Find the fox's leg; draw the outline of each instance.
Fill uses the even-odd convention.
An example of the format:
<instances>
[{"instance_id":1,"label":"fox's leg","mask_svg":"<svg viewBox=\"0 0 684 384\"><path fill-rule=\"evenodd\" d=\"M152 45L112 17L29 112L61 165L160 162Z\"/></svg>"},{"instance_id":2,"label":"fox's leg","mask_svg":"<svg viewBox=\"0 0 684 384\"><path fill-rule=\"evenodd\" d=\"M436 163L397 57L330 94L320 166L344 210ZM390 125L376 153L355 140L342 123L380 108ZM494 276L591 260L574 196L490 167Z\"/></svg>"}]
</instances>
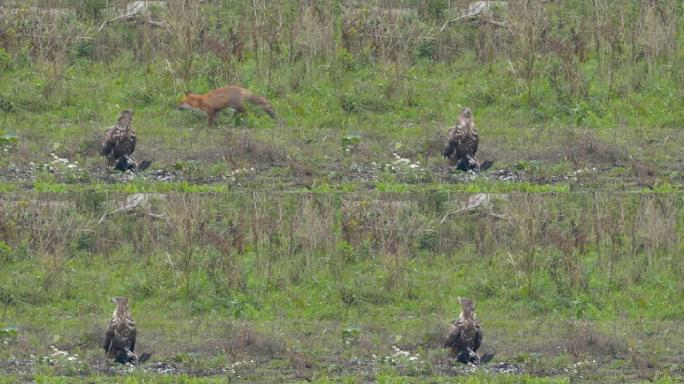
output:
<instances>
[{"instance_id":1,"label":"fox's leg","mask_svg":"<svg viewBox=\"0 0 684 384\"><path fill-rule=\"evenodd\" d=\"M244 126L245 120L247 114L247 110L244 106L240 105L236 105L238 106L234 107L235 113L235 120L240 126Z\"/></svg>"},{"instance_id":2,"label":"fox's leg","mask_svg":"<svg viewBox=\"0 0 684 384\"><path fill-rule=\"evenodd\" d=\"M241 105L237 105L234 109L235 109L237 113L242 115L246 114L247 111L245 107Z\"/></svg>"},{"instance_id":3,"label":"fox's leg","mask_svg":"<svg viewBox=\"0 0 684 384\"><path fill-rule=\"evenodd\" d=\"M211 128L216 118L217 112L213 111L209 111L211 112L207 113L208 119L208 127Z\"/></svg>"}]
</instances>

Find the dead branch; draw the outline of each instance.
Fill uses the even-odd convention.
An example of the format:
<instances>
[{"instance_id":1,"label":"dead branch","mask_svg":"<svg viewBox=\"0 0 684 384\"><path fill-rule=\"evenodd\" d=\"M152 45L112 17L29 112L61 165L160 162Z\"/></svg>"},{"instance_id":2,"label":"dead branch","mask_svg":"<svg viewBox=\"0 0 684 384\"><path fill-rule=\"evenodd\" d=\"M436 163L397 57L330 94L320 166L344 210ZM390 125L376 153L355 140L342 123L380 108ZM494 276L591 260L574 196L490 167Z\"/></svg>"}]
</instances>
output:
<instances>
[{"instance_id":1,"label":"dead branch","mask_svg":"<svg viewBox=\"0 0 684 384\"><path fill-rule=\"evenodd\" d=\"M441 28L440 27L440 32L443 32L450 23L458 21L464 19L468 19L473 18L481 13L481 11L476 12L478 13L472 14L464 15L454 18L445 21Z\"/></svg>"},{"instance_id":2,"label":"dead branch","mask_svg":"<svg viewBox=\"0 0 684 384\"><path fill-rule=\"evenodd\" d=\"M134 19L143 13L140 8L136 8L133 12L115 17L111 19L106 20L102 23L98 29L98 32L101 32L107 24L117 21L125 20L125 21ZM143 21L154 26L161 27L166 26L166 21L158 21L147 18Z\"/></svg>"},{"instance_id":3,"label":"dead branch","mask_svg":"<svg viewBox=\"0 0 684 384\"><path fill-rule=\"evenodd\" d=\"M508 28L510 26L505 22L498 21L491 19L485 19L484 22L486 22L496 26L504 28Z\"/></svg>"},{"instance_id":4,"label":"dead branch","mask_svg":"<svg viewBox=\"0 0 684 384\"><path fill-rule=\"evenodd\" d=\"M101 32L107 24L117 21L122 20L127 20L135 18L135 17L141 12L138 11L128 14L121 15L108 20L106 20L102 23L98 29L98 32Z\"/></svg>"},{"instance_id":5,"label":"dead branch","mask_svg":"<svg viewBox=\"0 0 684 384\"><path fill-rule=\"evenodd\" d=\"M472 196L466 203L464 207L450 211L445 214L440 221L440 224L444 224L449 216L460 213L472 212L481 208L486 207L491 208L491 197L489 194L477 194ZM498 219L508 219L508 216L504 214L499 214L491 211L490 208L490 212L484 212L488 215Z\"/></svg>"},{"instance_id":6,"label":"dead branch","mask_svg":"<svg viewBox=\"0 0 684 384\"><path fill-rule=\"evenodd\" d=\"M143 212L147 215L156 219L165 219L168 223L168 217L163 214L156 214L149 211L149 204L150 194L141 193L137 193L128 197L125 203L121 207L111 211L105 213L100 219L97 224L101 224L107 216L117 213L124 212L132 211L138 208L147 208L147 212ZM158 195L161 196L163 199L163 195Z\"/></svg>"},{"instance_id":7,"label":"dead branch","mask_svg":"<svg viewBox=\"0 0 684 384\"><path fill-rule=\"evenodd\" d=\"M443 32L450 23L455 22L461 20L472 20L482 15L483 15L484 11L490 9L486 6L477 6L467 10L471 13L466 13L462 15L445 21L441 28L440 27L440 32ZM508 27L508 24L504 22L498 21L489 18L483 20L483 21L499 27Z\"/></svg>"}]
</instances>

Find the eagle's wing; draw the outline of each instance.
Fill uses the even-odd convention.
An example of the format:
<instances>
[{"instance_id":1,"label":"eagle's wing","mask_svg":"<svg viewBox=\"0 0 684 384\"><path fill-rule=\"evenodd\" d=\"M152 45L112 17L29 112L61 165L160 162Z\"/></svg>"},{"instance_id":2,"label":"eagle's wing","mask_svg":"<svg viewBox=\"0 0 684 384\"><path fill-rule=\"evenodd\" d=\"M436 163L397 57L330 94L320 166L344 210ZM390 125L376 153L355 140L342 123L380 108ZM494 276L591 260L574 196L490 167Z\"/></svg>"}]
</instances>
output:
<instances>
[{"instance_id":1,"label":"eagle's wing","mask_svg":"<svg viewBox=\"0 0 684 384\"><path fill-rule=\"evenodd\" d=\"M130 155L134 152L136 145L137 139L135 134L131 134L130 141L131 139L130 150L128 154L129 155Z\"/></svg>"},{"instance_id":2,"label":"eagle's wing","mask_svg":"<svg viewBox=\"0 0 684 384\"><path fill-rule=\"evenodd\" d=\"M136 328L133 325L131 329L130 342L130 352L134 352L136 340L137 332Z\"/></svg>"},{"instance_id":3,"label":"eagle's wing","mask_svg":"<svg viewBox=\"0 0 684 384\"><path fill-rule=\"evenodd\" d=\"M458 322L454 321L451 325L449 331L447 335L447 339L444 344L444 347L448 347L453 348L457 346L460 342L461 336L461 329L459 326Z\"/></svg>"},{"instance_id":4,"label":"eagle's wing","mask_svg":"<svg viewBox=\"0 0 684 384\"><path fill-rule=\"evenodd\" d=\"M447 144L443 152L444 157L449 158L454 154L454 152L458 151L458 147L463 139L463 133L458 125L452 128L448 131L447 138Z\"/></svg>"},{"instance_id":5,"label":"eagle's wing","mask_svg":"<svg viewBox=\"0 0 684 384\"><path fill-rule=\"evenodd\" d=\"M451 142L447 142L447 143L444 150L443 151L443 157L448 158L450 158L453 153L454 153L455 149L455 145Z\"/></svg>"},{"instance_id":6,"label":"eagle's wing","mask_svg":"<svg viewBox=\"0 0 684 384\"><path fill-rule=\"evenodd\" d=\"M472 135L473 145L472 152L470 155L474 157L476 152L478 148L479 140L479 136L473 125L472 131Z\"/></svg>"},{"instance_id":7,"label":"eagle's wing","mask_svg":"<svg viewBox=\"0 0 684 384\"><path fill-rule=\"evenodd\" d=\"M443 151L443 155L446 159L447 158L453 153L454 149L454 145L453 145L451 140L453 128L448 131L447 135L447 139L445 147Z\"/></svg>"},{"instance_id":8,"label":"eagle's wing","mask_svg":"<svg viewBox=\"0 0 684 384\"><path fill-rule=\"evenodd\" d=\"M476 352L480 346L483 337L483 333L481 328L478 323L478 325L476 325L476 332L474 341L472 349L474 353L475 352Z\"/></svg>"},{"instance_id":9,"label":"eagle's wing","mask_svg":"<svg viewBox=\"0 0 684 384\"><path fill-rule=\"evenodd\" d=\"M105 156L109 156L112 152L114 148L115 144L113 140L112 139L112 134L114 130L114 128L110 128L105 131L105 136L103 141L102 146L101 154Z\"/></svg>"},{"instance_id":10,"label":"eagle's wing","mask_svg":"<svg viewBox=\"0 0 684 384\"><path fill-rule=\"evenodd\" d=\"M103 345L105 352L109 352L109 350L112 340L114 336L114 331L112 325L111 327L111 322L109 322L106 331L104 343Z\"/></svg>"}]
</instances>

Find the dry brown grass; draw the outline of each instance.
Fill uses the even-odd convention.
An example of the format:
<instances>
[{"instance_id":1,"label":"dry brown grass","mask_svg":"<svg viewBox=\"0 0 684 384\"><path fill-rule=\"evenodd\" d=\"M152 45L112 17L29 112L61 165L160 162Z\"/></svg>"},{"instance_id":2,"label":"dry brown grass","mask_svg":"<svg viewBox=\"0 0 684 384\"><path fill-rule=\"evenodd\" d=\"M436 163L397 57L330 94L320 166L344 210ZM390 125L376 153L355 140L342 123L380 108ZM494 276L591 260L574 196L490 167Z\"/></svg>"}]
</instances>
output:
<instances>
[{"instance_id":1,"label":"dry brown grass","mask_svg":"<svg viewBox=\"0 0 684 384\"><path fill-rule=\"evenodd\" d=\"M306 353L289 350L287 354L291 365L295 371L295 377L298 379L304 379L311 382L312 374L312 370L315 366L314 359Z\"/></svg>"},{"instance_id":2,"label":"dry brown grass","mask_svg":"<svg viewBox=\"0 0 684 384\"><path fill-rule=\"evenodd\" d=\"M663 262L659 256L677 246L676 195L634 196L627 200L612 201L607 194L596 194L589 205L578 211L556 216L557 204L542 195L510 195L507 202L494 203L492 209L499 218L461 213L443 219L444 213L460 206L468 196L456 196L445 202L406 200L398 195L369 200L354 195L337 201L333 196L306 194L290 199L270 200L267 194L258 193L241 197L244 207L221 216L207 215L211 202L194 195L151 195L144 207L101 217L104 213L117 209L129 197L113 194L103 201L102 197L85 195L77 198L55 198L49 194L30 200L4 200L0 218L0 239L12 247L23 247L27 256L37 255L43 266L60 276L63 264L75 250L107 254L118 249L121 239L130 240L136 255L149 257L156 252L168 252L179 272L208 267L219 276L226 276L232 290L243 286L241 266L235 261L250 243L260 255L256 263L266 271L273 264L300 254L309 255L330 252L341 255L340 263L348 262L344 247L338 249L341 239L352 249L368 247L389 270L401 271L418 249L449 254L465 244L471 244L477 256L489 258L498 247L505 245L510 250L513 270L529 277L551 264L573 290L586 288L584 256L589 249L598 252L600 267L609 277L639 281L639 273ZM627 268L631 275L612 275L612 267L639 255L642 264ZM198 251L215 255L210 264L202 255L200 261L193 259ZM81 210L97 207L95 213L83 216ZM305 266L314 263L313 259L304 259Z\"/></svg>"},{"instance_id":3,"label":"dry brown grass","mask_svg":"<svg viewBox=\"0 0 684 384\"><path fill-rule=\"evenodd\" d=\"M624 164L628 158L628 154L625 148L618 144L613 142L612 143L598 137L594 131L587 129L569 129L566 133L563 153L566 159L577 166L596 165L601 165L605 167L620 165Z\"/></svg>"},{"instance_id":4,"label":"dry brown grass","mask_svg":"<svg viewBox=\"0 0 684 384\"><path fill-rule=\"evenodd\" d=\"M274 334L267 334L256 331L248 324L243 324L226 322L222 331L224 335L221 339L225 352L233 356L245 356L243 355L274 358L286 355L286 344L282 338Z\"/></svg>"},{"instance_id":5,"label":"dry brown grass","mask_svg":"<svg viewBox=\"0 0 684 384\"><path fill-rule=\"evenodd\" d=\"M611 335L598 330L592 323L579 321L571 321L566 324L564 349L576 359L585 359L589 357L602 360L608 357L623 356L627 353L628 349L626 340L616 335Z\"/></svg>"},{"instance_id":6,"label":"dry brown grass","mask_svg":"<svg viewBox=\"0 0 684 384\"><path fill-rule=\"evenodd\" d=\"M285 148L279 147L276 143L258 140L248 131L242 131L234 135L229 135L226 140L226 145L222 153L226 160L237 164L244 162L257 165L261 167L281 166L287 163L287 159Z\"/></svg>"}]
</instances>

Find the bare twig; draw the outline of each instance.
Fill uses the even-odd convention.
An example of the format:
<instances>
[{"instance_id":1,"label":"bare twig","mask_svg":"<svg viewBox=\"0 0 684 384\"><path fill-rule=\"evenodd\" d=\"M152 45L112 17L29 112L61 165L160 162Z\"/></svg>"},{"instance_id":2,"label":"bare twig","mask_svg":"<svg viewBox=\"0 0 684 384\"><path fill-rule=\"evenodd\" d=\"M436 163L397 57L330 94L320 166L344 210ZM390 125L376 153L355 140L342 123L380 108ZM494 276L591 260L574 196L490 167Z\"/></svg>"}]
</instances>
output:
<instances>
[{"instance_id":1,"label":"bare twig","mask_svg":"<svg viewBox=\"0 0 684 384\"><path fill-rule=\"evenodd\" d=\"M471 13L467 13L462 15L445 21L439 31L443 32L449 24L461 20L470 20L474 19L483 14L484 11L488 9L488 8L484 6L480 6L473 9ZM488 19L484 19L483 21L499 27L507 28L508 24L505 22L494 20L490 18Z\"/></svg>"},{"instance_id":2,"label":"bare twig","mask_svg":"<svg viewBox=\"0 0 684 384\"><path fill-rule=\"evenodd\" d=\"M101 224L107 216L117 213L131 211L138 208L144 204L147 204L149 200L149 194L140 193L129 196L126 200L125 205L117 209L105 213L100 219L97 224ZM167 221L169 220L167 216L162 214L157 214L150 212L145 212L145 214L151 217L158 219L163 219Z\"/></svg>"},{"instance_id":3,"label":"bare twig","mask_svg":"<svg viewBox=\"0 0 684 384\"><path fill-rule=\"evenodd\" d=\"M134 206L128 206L111 211L104 214L99 220L97 224L101 224L107 216L117 213L122 212L131 211L137 208L140 205L136 205ZM156 219L163 219L167 221L168 223L168 216L162 214L148 213L150 212L144 214L146 215Z\"/></svg>"},{"instance_id":4,"label":"bare twig","mask_svg":"<svg viewBox=\"0 0 684 384\"><path fill-rule=\"evenodd\" d=\"M476 16L482 12L478 11L477 13L459 16L460 17L453 18L446 21L444 23L440 29L440 32L443 32L450 23L458 21L464 19L468 18L472 18Z\"/></svg>"},{"instance_id":5,"label":"bare twig","mask_svg":"<svg viewBox=\"0 0 684 384\"><path fill-rule=\"evenodd\" d=\"M107 24L117 21L124 20L129 20L133 19L142 14L141 9L134 10L134 12L118 16L111 19L106 20L102 23L98 29L98 32L101 32ZM147 18L144 21L149 24L154 26L161 27L167 26L167 23L164 21L158 21Z\"/></svg>"},{"instance_id":6,"label":"bare twig","mask_svg":"<svg viewBox=\"0 0 684 384\"><path fill-rule=\"evenodd\" d=\"M460 213L473 211L484 206L489 206L491 197L487 194L475 194L472 199L467 199L469 200L465 203L468 204L464 207L450 211L445 214L440 221L440 224L444 224L449 216ZM498 219L508 219L508 216L504 214L499 214L491 211L486 213L488 215Z\"/></svg>"},{"instance_id":7,"label":"bare twig","mask_svg":"<svg viewBox=\"0 0 684 384\"><path fill-rule=\"evenodd\" d=\"M469 13L466 13L460 16L450 19L446 21L445 22L440 29L440 32L443 32L447 25L453 22L454 22L465 19L472 19L480 15L485 9L485 7L476 7L473 12Z\"/></svg>"},{"instance_id":8,"label":"bare twig","mask_svg":"<svg viewBox=\"0 0 684 384\"><path fill-rule=\"evenodd\" d=\"M440 224L444 224L444 223L448 217L454 214L458 214L458 213L471 211L479 207L479 205L477 206L471 206L463 208L462 208L448 212L444 215L440 221Z\"/></svg>"},{"instance_id":9,"label":"bare twig","mask_svg":"<svg viewBox=\"0 0 684 384\"><path fill-rule=\"evenodd\" d=\"M166 22L164 21L158 21L150 19L146 19L145 22L151 25L159 27L163 27L167 26Z\"/></svg>"},{"instance_id":10,"label":"bare twig","mask_svg":"<svg viewBox=\"0 0 684 384\"><path fill-rule=\"evenodd\" d=\"M133 18L139 14L141 12L137 11L132 13L118 16L111 19L106 20L102 23L98 29L98 32L101 32L107 24L117 21L122 20L128 20Z\"/></svg>"},{"instance_id":11,"label":"bare twig","mask_svg":"<svg viewBox=\"0 0 684 384\"><path fill-rule=\"evenodd\" d=\"M105 213L99 220L97 224L101 224L107 216L112 214L120 212L129 211L134 209L139 205L134 205L136 206L128 206L124 207L108 212Z\"/></svg>"},{"instance_id":12,"label":"bare twig","mask_svg":"<svg viewBox=\"0 0 684 384\"><path fill-rule=\"evenodd\" d=\"M510 26L505 22L503 22L491 19L485 19L484 21L493 25L504 28L508 28Z\"/></svg>"}]
</instances>

